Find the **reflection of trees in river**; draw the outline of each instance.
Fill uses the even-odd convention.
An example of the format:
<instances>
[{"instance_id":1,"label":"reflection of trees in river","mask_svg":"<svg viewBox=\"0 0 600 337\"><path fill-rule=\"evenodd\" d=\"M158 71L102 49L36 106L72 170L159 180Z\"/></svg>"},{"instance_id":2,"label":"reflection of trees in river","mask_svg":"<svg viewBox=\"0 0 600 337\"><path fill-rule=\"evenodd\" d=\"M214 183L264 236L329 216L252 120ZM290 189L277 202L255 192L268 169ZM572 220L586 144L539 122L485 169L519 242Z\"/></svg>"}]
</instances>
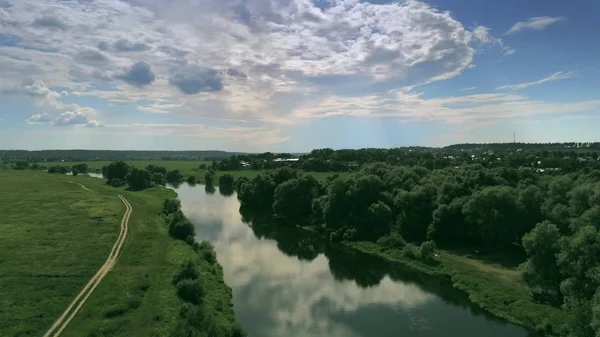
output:
<instances>
[{"instance_id":1,"label":"reflection of trees in river","mask_svg":"<svg viewBox=\"0 0 600 337\"><path fill-rule=\"evenodd\" d=\"M257 238L261 239L263 238L275 240L280 251L289 256L293 256L306 261L312 261L322 252L325 240L321 239L318 233L305 230L300 228L277 224L275 222L270 214L253 213L246 208L239 208L242 215L242 221L249 224Z\"/></svg>"},{"instance_id":2,"label":"reflection of trees in river","mask_svg":"<svg viewBox=\"0 0 600 337\"><path fill-rule=\"evenodd\" d=\"M279 223L268 213L254 211L247 207L239 207L243 222L248 224L257 238L275 240L280 251L289 256L294 256L302 260L311 261L317 257L320 253L324 253L328 259L330 271L337 281L350 280L364 288L377 286L385 276L389 276L393 281L414 285L425 292L434 294L446 304L469 310L473 316L484 316L487 320L507 324L504 320L498 318L483 310L469 301L467 294L453 287L451 280L437 276L431 276L420 272L416 272L400 263L390 262L382 258L338 245L331 246L320 233ZM538 335L530 333L531 337Z\"/></svg>"},{"instance_id":3,"label":"reflection of trees in river","mask_svg":"<svg viewBox=\"0 0 600 337\"><path fill-rule=\"evenodd\" d=\"M219 194L225 197L228 197L234 194L234 190L232 186L228 186L224 185L223 186L219 186Z\"/></svg>"},{"instance_id":4,"label":"reflection of trees in river","mask_svg":"<svg viewBox=\"0 0 600 337\"><path fill-rule=\"evenodd\" d=\"M213 195L216 191L216 190L213 184L206 184L205 187L205 192L210 195Z\"/></svg>"}]
</instances>

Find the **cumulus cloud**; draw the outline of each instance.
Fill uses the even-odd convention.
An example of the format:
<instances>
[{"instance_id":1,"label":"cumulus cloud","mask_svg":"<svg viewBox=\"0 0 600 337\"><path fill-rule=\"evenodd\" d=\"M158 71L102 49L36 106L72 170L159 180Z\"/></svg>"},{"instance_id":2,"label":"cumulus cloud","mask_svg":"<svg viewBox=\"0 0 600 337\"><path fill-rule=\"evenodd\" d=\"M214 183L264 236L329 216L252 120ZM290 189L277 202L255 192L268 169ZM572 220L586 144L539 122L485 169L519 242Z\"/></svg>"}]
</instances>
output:
<instances>
[{"instance_id":1,"label":"cumulus cloud","mask_svg":"<svg viewBox=\"0 0 600 337\"><path fill-rule=\"evenodd\" d=\"M501 86L496 88L496 90L515 90L524 89L533 86L538 85L549 82L566 79L572 78L575 74L574 72L565 72L559 71L561 72L556 72L544 78L537 81L523 83L508 85Z\"/></svg>"},{"instance_id":2,"label":"cumulus cloud","mask_svg":"<svg viewBox=\"0 0 600 337\"><path fill-rule=\"evenodd\" d=\"M85 50L79 51L76 55L76 59L80 62L91 65L105 64L110 60L107 56L100 52L95 50L87 49L89 50Z\"/></svg>"},{"instance_id":3,"label":"cumulus cloud","mask_svg":"<svg viewBox=\"0 0 600 337\"><path fill-rule=\"evenodd\" d=\"M58 94L49 89L44 82L45 81L40 80L26 79L21 83L15 86L11 86L0 88L1 92L5 94L9 94L26 95L31 97L40 98L45 98L51 96L58 96Z\"/></svg>"},{"instance_id":4,"label":"cumulus cloud","mask_svg":"<svg viewBox=\"0 0 600 337\"><path fill-rule=\"evenodd\" d=\"M64 30L68 29L68 25L66 24L58 18L54 16L49 15L45 15L34 20L32 24L32 25L36 27L49 29L52 30Z\"/></svg>"},{"instance_id":5,"label":"cumulus cloud","mask_svg":"<svg viewBox=\"0 0 600 337\"><path fill-rule=\"evenodd\" d=\"M76 111L75 112L71 111L66 112L62 113L54 120L54 125L61 126L80 125L88 127L100 127L104 125L95 120L89 120L88 115L82 112Z\"/></svg>"},{"instance_id":6,"label":"cumulus cloud","mask_svg":"<svg viewBox=\"0 0 600 337\"><path fill-rule=\"evenodd\" d=\"M29 124L49 123L52 122L52 119L50 115L46 113L42 113L44 114L34 114L25 121Z\"/></svg>"},{"instance_id":7,"label":"cumulus cloud","mask_svg":"<svg viewBox=\"0 0 600 337\"><path fill-rule=\"evenodd\" d=\"M196 94L200 92L215 92L223 90L223 83L218 72L214 69L209 68L191 67L176 72L169 80L169 83L179 89L183 93L187 95Z\"/></svg>"},{"instance_id":8,"label":"cumulus cloud","mask_svg":"<svg viewBox=\"0 0 600 337\"><path fill-rule=\"evenodd\" d=\"M145 62L139 60L122 74L116 77L130 84L138 87L142 87L152 83L155 80L156 76L149 65Z\"/></svg>"},{"instance_id":9,"label":"cumulus cloud","mask_svg":"<svg viewBox=\"0 0 600 337\"><path fill-rule=\"evenodd\" d=\"M566 18L562 17L538 16L540 17L532 17L524 21L518 22L513 25L506 33L508 35L513 34L522 30L541 30L553 24L566 20Z\"/></svg>"},{"instance_id":10,"label":"cumulus cloud","mask_svg":"<svg viewBox=\"0 0 600 337\"><path fill-rule=\"evenodd\" d=\"M137 52L146 51L151 49L150 45L142 42L136 42L125 39L119 39L110 44L106 41L102 41L98 43L98 49L105 51L122 52Z\"/></svg>"}]
</instances>

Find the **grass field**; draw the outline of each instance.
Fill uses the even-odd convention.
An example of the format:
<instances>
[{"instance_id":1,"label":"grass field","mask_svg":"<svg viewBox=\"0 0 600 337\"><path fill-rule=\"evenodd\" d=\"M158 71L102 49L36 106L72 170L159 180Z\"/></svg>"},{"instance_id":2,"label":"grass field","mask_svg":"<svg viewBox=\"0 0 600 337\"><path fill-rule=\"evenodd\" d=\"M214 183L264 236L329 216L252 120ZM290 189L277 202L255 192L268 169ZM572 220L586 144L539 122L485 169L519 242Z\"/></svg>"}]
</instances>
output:
<instances>
[{"instance_id":1,"label":"grass field","mask_svg":"<svg viewBox=\"0 0 600 337\"><path fill-rule=\"evenodd\" d=\"M416 260L406 258L399 250L385 250L375 243L369 242L349 242L345 245L366 253L382 257L389 261L428 275L448 279L454 287L468 294L470 301L496 316L516 324L535 330L557 336L565 336L566 328L562 310L546 305L535 303L529 294L529 289L522 279L520 270L506 267L471 257L459 255L443 251L438 259L441 263L437 265L429 265Z\"/></svg>"},{"instance_id":2,"label":"grass field","mask_svg":"<svg viewBox=\"0 0 600 337\"><path fill-rule=\"evenodd\" d=\"M198 183L205 183L204 176L205 170L200 170L199 168L200 164L210 165L211 161L172 161L156 160L154 161L128 161L126 162L138 168L144 168L149 165L165 167L168 171L177 169L177 170L181 171L185 179L189 176L195 176ZM221 175L228 174L232 174L235 178L242 177L252 178L261 173L267 172L265 170L243 170L239 171L216 171L215 182ZM101 172L102 167L108 165L111 161L91 161L87 162L90 172ZM317 179L323 181L334 172L305 172L308 174L312 175ZM67 166L71 166L79 164L84 162L47 162L42 164L46 166L58 165ZM342 172L340 175L347 174Z\"/></svg>"},{"instance_id":3,"label":"grass field","mask_svg":"<svg viewBox=\"0 0 600 337\"><path fill-rule=\"evenodd\" d=\"M115 267L105 278L61 336L166 336L178 322L181 303L170 280L184 258L198 260L197 254L184 242L171 239L160 213L163 199L176 196L174 192L159 187L136 193L110 187L101 180L82 176L75 177L37 172L0 171L0 211L2 215L0 222L3 234L0 238L0 336L41 336L103 263L118 234L120 220L125 208L117 196L117 192L125 196L133 207L127 240ZM217 273L211 266L202 265L203 279L207 290L206 307L222 325L231 324L234 320L231 304L231 291L224 282L219 268ZM83 184L94 191L87 191L68 180Z\"/></svg>"}]
</instances>

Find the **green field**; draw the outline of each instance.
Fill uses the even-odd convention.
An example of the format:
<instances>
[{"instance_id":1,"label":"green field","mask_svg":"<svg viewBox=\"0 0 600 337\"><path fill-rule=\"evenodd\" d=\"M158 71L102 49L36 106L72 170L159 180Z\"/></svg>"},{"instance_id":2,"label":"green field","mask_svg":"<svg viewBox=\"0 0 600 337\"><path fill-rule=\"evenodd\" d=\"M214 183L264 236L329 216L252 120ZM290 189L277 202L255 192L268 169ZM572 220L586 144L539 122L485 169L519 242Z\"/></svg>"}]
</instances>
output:
<instances>
[{"instance_id":1,"label":"green field","mask_svg":"<svg viewBox=\"0 0 600 337\"><path fill-rule=\"evenodd\" d=\"M161 188L155 188L135 193L107 186L102 180L81 176L74 177L37 172L0 171L0 210L2 217L0 224L3 234L0 238L0 336L42 336L104 262L117 236L124 206L117 196L117 192L125 196L133 207L127 240L115 267L105 278L61 336L166 336L178 322L181 303L170 280L185 258L198 261L207 292L205 307L215 317L219 325L228 326L234 322L231 300L231 290L223 282L221 270L205 264L185 242L172 239L168 234L161 212L163 199L176 196L174 192ZM93 191L88 191L69 181L83 184Z\"/></svg>"},{"instance_id":2,"label":"green field","mask_svg":"<svg viewBox=\"0 0 600 337\"><path fill-rule=\"evenodd\" d=\"M191 176L195 176L198 183L204 183L204 176L205 170L198 169L201 164L211 165L211 161L180 161L150 160L148 161L127 161L127 163L139 168L144 168L150 165L165 167L168 171L177 169L183 174L184 178ZM232 174L235 178L242 177L252 178L261 173L267 172L265 170L241 170L239 171L217 171L215 175L215 180L216 182L221 175L228 174ZM90 172L100 173L103 166L109 165L110 161L89 161L87 162ZM84 162L45 162L40 164L48 167L53 165L72 166L83 163ZM324 180L329 176L335 174L332 172L305 172L320 180ZM347 173L341 172L338 174L342 175Z\"/></svg>"},{"instance_id":3,"label":"green field","mask_svg":"<svg viewBox=\"0 0 600 337\"><path fill-rule=\"evenodd\" d=\"M199 176L204 174L204 170L199 170L199 165L204 164L210 166L212 162L208 161L181 161L149 160L144 161L126 161L127 163L139 168L144 168L149 165L165 167L168 171L176 169L180 170L184 176L195 175ZM88 165L90 172L101 172L102 167L108 165L112 161L85 161ZM48 166L56 165L71 166L85 162L42 162L41 165Z\"/></svg>"}]
</instances>

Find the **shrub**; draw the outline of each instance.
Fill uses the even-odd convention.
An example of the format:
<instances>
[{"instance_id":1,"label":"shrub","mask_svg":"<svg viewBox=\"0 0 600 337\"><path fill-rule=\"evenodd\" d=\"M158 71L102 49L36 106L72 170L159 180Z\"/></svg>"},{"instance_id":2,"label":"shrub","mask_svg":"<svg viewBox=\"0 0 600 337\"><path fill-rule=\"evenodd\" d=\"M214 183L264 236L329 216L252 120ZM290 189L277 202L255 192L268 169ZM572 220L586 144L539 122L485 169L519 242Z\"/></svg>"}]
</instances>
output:
<instances>
[{"instance_id":1,"label":"shrub","mask_svg":"<svg viewBox=\"0 0 600 337\"><path fill-rule=\"evenodd\" d=\"M195 263L191 259L187 259L180 264L180 270L174 275L173 279L173 283L177 284L178 283L183 280L196 280L200 278L200 272L197 267Z\"/></svg>"},{"instance_id":2,"label":"shrub","mask_svg":"<svg viewBox=\"0 0 600 337\"><path fill-rule=\"evenodd\" d=\"M190 184L196 184L196 177L194 176L189 176L187 179L187 183Z\"/></svg>"},{"instance_id":3,"label":"shrub","mask_svg":"<svg viewBox=\"0 0 600 337\"><path fill-rule=\"evenodd\" d=\"M352 228L348 229L346 229L343 235L343 240L348 241L352 241L356 240L357 234L357 233L356 229Z\"/></svg>"},{"instance_id":4,"label":"shrub","mask_svg":"<svg viewBox=\"0 0 600 337\"><path fill-rule=\"evenodd\" d=\"M195 236L195 228L193 224L187 220L179 221L180 222L174 221L170 223L169 230L169 234L176 239L185 240L190 236Z\"/></svg>"},{"instance_id":5,"label":"shrub","mask_svg":"<svg viewBox=\"0 0 600 337\"><path fill-rule=\"evenodd\" d=\"M174 199L165 199L163 203L163 209L165 214L171 214L176 212L180 210L181 204L180 200L176 198L172 198Z\"/></svg>"},{"instance_id":6,"label":"shrub","mask_svg":"<svg viewBox=\"0 0 600 337\"><path fill-rule=\"evenodd\" d=\"M202 300L205 294L205 290L200 280L195 280L185 279L177 284L177 294L183 301L198 305L202 303Z\"/></svg>"},{"instance_id":7,"label":"shrub","mask_svg":"<svg viewBox=\"0 0 600 337\"><path fill-rule=\"evenodd\" d=\"M80 172L76 169L72 169L72 174L73 176L77 176L79 173Z\"/></svg>"},{"instance_id":8,"label":"shrub","mask_svg":"<svg viewBox=\"0 0 600 337\"><path fill-rule=\"evenodd\" d=\"M434 241L425 241L427 242L423 242L419 248L419 252L421 259L426 260L433 260L436 248L436 245Z\"/></svg>"},{"instance_id":9,"label":"shrub","mask_svg":"<svg viewBox=\"0 0 600 337\"><path fill-rule=\"evenodd\" d=\"M393 249L402 249L405 245L406 247L406 242L402 236L399 233L393 232L392 233L377 240L377 242L380 246Z\"/></svg>"},{"instance_id":10,"label":"shrub","mask_svg":"<svg viewBox=\"0 0 600 337\"><path fill-rule=\"evenodd\" d=\"M114 178L110 180L109 184L114 187L119 187L123 185L123 182L118 178Z\"/></svg>"},{"instance_id":11,"label":"shrub","mask_svg":"<svg viewBox=\"0 0 600 337\"><path fill-rule=\"evenodd\" d=\"M404 246L402 250L402 255L408 258L415 259L419 259L419 249L413 244L411 243L409 243Z\"/></svg>"},{"instance_id":12,"label":"shrub","mask_svg":"<svg viewBox=\"0 0 600 337\"><path fill-rule=\"evenodd\" d=\"M201 255L203 259L211 264L215 264L217 261L215 252L211 250L201 250Z\"/></svg>"}]
</instances>

